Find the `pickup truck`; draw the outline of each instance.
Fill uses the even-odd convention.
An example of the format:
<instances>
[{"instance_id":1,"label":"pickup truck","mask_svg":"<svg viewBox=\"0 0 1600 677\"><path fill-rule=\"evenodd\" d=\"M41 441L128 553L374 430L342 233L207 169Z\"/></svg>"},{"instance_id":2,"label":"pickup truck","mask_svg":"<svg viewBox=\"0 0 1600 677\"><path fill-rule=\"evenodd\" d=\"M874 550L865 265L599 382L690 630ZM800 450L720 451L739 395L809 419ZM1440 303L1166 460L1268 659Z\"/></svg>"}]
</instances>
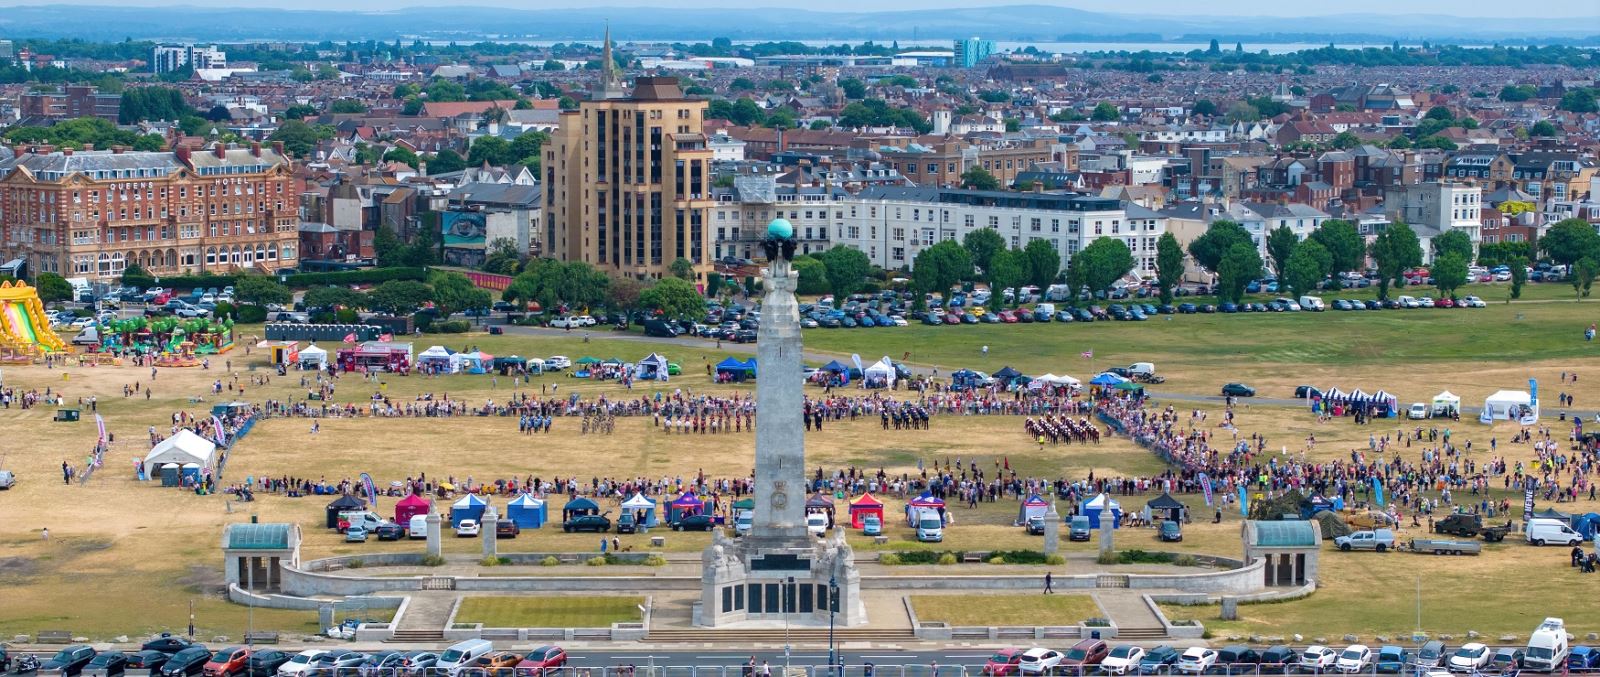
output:
<instances>
[{"instance_id":1,"label":"pickup truck","mask_svg":"<svg viewBox=\"0 0 1600 677\"><path fill-rule=\"evenodd\" d=\"M1437 555L1476 555L1481 553L1481 544L1476 541L1461 541L1442 539L1411 539L1408 544L1408 549L1413 552L1424 553L1431 553Z\"/></svg>"},{"instance_id":2,"label":"pickup truck","mask_svg":"<svg viewBox=\"0 0 1600 677\"><path fill-rule=\"evenodd\" d=\"M1395 544L1394 531L1387 529L1357 531L1345 536L1335 538L1335 544L1340 551L1363 550L1374 550L1381 553L1393 549Z\"/></svg>"}]
</instances>

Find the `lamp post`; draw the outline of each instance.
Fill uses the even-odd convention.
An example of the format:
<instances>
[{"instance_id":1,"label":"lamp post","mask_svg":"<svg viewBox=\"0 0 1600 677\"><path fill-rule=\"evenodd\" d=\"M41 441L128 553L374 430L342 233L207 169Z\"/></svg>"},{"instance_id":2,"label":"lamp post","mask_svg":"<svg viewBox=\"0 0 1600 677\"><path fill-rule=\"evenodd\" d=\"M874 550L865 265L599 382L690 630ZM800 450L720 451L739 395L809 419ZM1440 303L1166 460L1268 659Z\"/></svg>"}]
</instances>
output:
<instances>
[{"instance_id":1,"label":"lamp post","mask_svg":"<svg viewBox=\"0 0 1600 677\"><path fill-rule=\"evenodd\" d=\"M835 674L839 677L843 677L843 671L836 647L834 631L835 625L835 618L839 605L838 595L840 589L835 575L830 575L829 586L829 615L830 623L829 627L830 667L830 673Z\"/></svg>"},{"instance_id":2,"label":"lamp post","mask_svg":"<svg viewBox=\"0 0 1600 677\"><path fill-rule=\"evenodd\" d=\"M795 581L793 575L784 579L783 587L779 602L780 609L783 616L785 627L785 675L788 676L791 658L790 625L790 605L787 603Z\"/></svg>"}]
</instances>

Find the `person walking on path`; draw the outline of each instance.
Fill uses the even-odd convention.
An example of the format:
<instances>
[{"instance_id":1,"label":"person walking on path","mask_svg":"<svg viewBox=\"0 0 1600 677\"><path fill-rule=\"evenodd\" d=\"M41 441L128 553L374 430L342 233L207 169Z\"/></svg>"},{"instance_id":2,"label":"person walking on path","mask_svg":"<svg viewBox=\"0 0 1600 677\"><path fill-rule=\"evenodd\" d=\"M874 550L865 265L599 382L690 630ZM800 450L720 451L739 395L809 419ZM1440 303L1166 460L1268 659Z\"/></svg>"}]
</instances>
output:
<instances>
[{"instance_id":1,"label":"person walking on path","mask_svg":"<svg viewBox=\"0 0 1600 677\"><path fill-rule=\"evenodd\" d=\"M1046 572L1044 579L1044 585L1043 594L1053 594L1053 576L1051 572Z\"/></svg>"}]
</instances>

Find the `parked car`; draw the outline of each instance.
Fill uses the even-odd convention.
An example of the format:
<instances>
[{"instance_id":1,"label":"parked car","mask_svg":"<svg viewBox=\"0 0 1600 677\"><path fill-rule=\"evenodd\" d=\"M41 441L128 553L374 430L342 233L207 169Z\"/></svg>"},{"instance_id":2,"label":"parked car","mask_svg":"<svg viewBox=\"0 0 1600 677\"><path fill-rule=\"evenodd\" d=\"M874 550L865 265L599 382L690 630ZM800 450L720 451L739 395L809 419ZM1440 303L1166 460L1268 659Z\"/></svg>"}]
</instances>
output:
<instances>
[{"instance_id":1,"label":"parked car","mask_svg":"<svg viewBox=\"0 0 1600 677\"><path fill-rule=\"evenodd\" d=\"M124 674L139 677L155 676L160 674L160 670L169 658L168 654L153 650L141 650L124 653L126 661Z\"/></svg>"},{"instance_id":2,"label":"parked car","mask_svg":"<svg viewBox=\"0 0 1600 677\"><path fill-rule=\"evenodd\" d=\"M714 525L713 519L708 515L700 514L702 515L691 515L680 518L679 521L672 525L673 530L678 531L709 531Z\"/></svg>"},{"instance_id":3,"label":"parked car","mask_svg":"<svg viewBox=\"0 0 1600 677\"><path fill-rule=\"evenodd\" d=\"M205 677L231 677L242 673L252 652L244 647L235 646L224 648L214 653L204 666L202 672Z\"/></svg>"},{"instance_id":4,"label":"parked car","mask_svg":"<svg viewBox=\"0 0 1600 677\"><path fill-rule=\"evenodd\" d=\"M503 671L508 673L514 670L516 665L521 662L522 656L510 651L493 651L480 657L471 663L469 667L461 672L468 674L479 674L486 673L490 675L499 675Z\"/></svg>"},{"instance_id":5,"label":"parked car","mask_svg":"<svg viewBox=\"0 0 1600 677\"><path fill-rule=\"evenodd\" d=\"M480 527L478 521L473 519L463 519L455 528L457 537L471 537L480 535Z\"/></svg>"},{"instance_id":6,"label":"parked car","mask_svg":"<svg viewBox=\"0 0 1600 677\"><path fill-rule=\"evenodd\" d=\"M1262 654L1244 644L1234 644L1225 646L1218 650L1217 660L1215 666L1218 672L1232 675L1252 673L1258 671Z\"/></svg>"},{"instance_id":7,"label":"parked car","mask_svg":"<svg viewBox=\"0 0 1600 677\"><path fill-rule=\"evenodd\" d=\"M277 649L261 649L251 654L246 662L245 673L248 677L274 677L278 669L291 658L290 654Z\"/></svg>"},{"instance_id":8,"label":"parked car","mask_svg":"<svg viewBox=\"0 0 1600 677\"><path fill-rule=\"evenodd\" d=\"M1178 673L1200 675L1211 669L1217 659L1217 654L1215 650L1204 647L1191 647L1183 652L1177 662Z\"/></svg>"},{"instance_id":9,"label":"parked car","mask_svg":"<svg viewBox=\"0 0 1600 677\"><path fill-rule=\"evenodd\" d=\"M405 535L405 528L398 524L389 522L380 525L374 529L374 533L377 537L379 541L390 541L403 539Z\"/></svg>"},{"instance_id":10,"label":"parked car","mask_svg":"<svg viewBox=\"0 0 1600 677\"><path fill-rule=\"evenodd\" d=\"M191 647L199 646L196 642L184 637L164 633L158 637L146 642L141 646L141 650L154 650L170 655Z\"/></svg>"},{"instance_id":11,"label":"parked car","mask_svg":"<svg viewBox=\"0 0 1600 677\"><path fill-rule=\"evenodd\" d=\"M1078 515L1072 517L1069 523L1069 541L1081 541L1085 542L1089 540L1091 531L1090 524L1088 517L1084 515Z\"/></svg>"},{"instance_id":12,"label":"parked car","mask_svg":"<svg viewBox=\"0 0 1600 677\"><path fill-rule=\"evenodd\" d=\"M986 660L981 672L982 677L1009 677L1018 673L1023 650L1019 648L1004 648L996 651Z\"/></svg>"},{"instance_id":13,"label":"parked car","mask_svg":"<svg viewBox=\"0 0 1600 677\"><path fill-rule=\"evenodd\" d=\"M80 674L86 677L119 677L125 673L128 660L121 652L109 651L99 653L92 658L89 663L85 665Z\"/></svg>"},{"instance_id":14,"label":"parked car","mask_svg":"<svg viewBox=\"0 0 1600 677\"><path fill-rule=\"evenodd\" d=\"M365 542L368 538L368 534L365 526L359 524L355 524L348 527L345 532L344 537L344 542Z\"/></svg>"},{"instance_id":15,"label":"parked car","mask_svg":"<svg viewBox=\"0 0 1600 677\"><path fill-rule=\"evenodd\" d=\"M563 525L563 531L568 533L582 531L590 531L603 533L609 531L611 527L611 520L603 515L580 515L567 520Z\"/></svg>"},{"instance_id":16,"label":"parked car","mask_svg":"<svg viewBox=\"0 0 1600 677\"><path fill-rule=\"evenodd\" d=\"M1100 664L1105 658L1109 651L1108 644L1100 639L1082 639L1072 646L1058 665L1058 669L1077 673L1081 673L1089 667Z\"/></svg>"},{"instance_id":17,"label":"parked car","mask_svg":"<svg viewBox=\"0 0 1600 677\"><path fill-rule=\"evenodd\" d=\"M1359 530L1347 535L1337 537L1334 541L1339 550L1343 551L1360 550L1373 550L1381 553L1394 548L1395 542L1394 532L1390 529Z\"/></svg>"},{"instance_id":18,"label":"parked car","mask_svg":"<svg viewBox=\"0 0 1600 677\"><path fill-rule=\"evenodd\" d=\"M1301 652L1299 666L1302 670L1321 671L1333 668L1339 655L1330 648L1320 645L1311 645Z\"/></svg>"},{"instance_id":19,"label":"parked car","mask_svg":"<svg viewBox=\"0 0 1600 677\"><path fill-rule=\"evenodd\" d=\"M1415 658L1415 665L1422 668L1428 668L1439 667L1448 649L1446 644L1439 640L1429 640L1417 652Z\"/></svg>"},{"instance_id":20,"label":"parked car","mask_svg":"<svg viewBox=\"0 0 1600 677\"><path fill-rule=\"evenodd\" d=\"M1447 667L1450 671L1473 672L1480 670L1487 665L1491 655L1489 648L1484 643L1470 642L1461 646L1448 658Z\"/></svg>"},{"instance_id":21,"label":"parked car","mask_svg":"<svg viewBox=\"0 0 1600 677\"><path fill-rule=\"evenodd\" d=\"M1516 647L1504 647L1495 651L1489 662L1490 671L1503 673L1523 669L1524 650Z\"/></svg>"},{"instance_id":22,"label":"parked car","mask_svg":"<svg viewBox=\"0 0 1600 677\"><path fill-rule=\"evenodd\" d=\"M1168 672L1171 666L1175 665L1180 656L1179 652L1167 645L1159 645L1146 652L1144 656L1138 663L1138 670L1140 674L1164 674Z\"/></svg>"},{"instance_id":23,"label":"parked car","mask_svg":"<svg viewBox=\"0 0 1600 677\"><path fill-rule=\"evenodd\" d=\"M37 672L41 675L59 675L63 677L73 677L80 674L85 667L95 658L96 652L93 648L87 645L78 644L64 647L51 657L40 665Z\"/></svg>"},{"instance_id":24,"label":"parked car","mask_svg":"<svg viewBox=\"0 0 1600 677\"><path fill-rule=\"evenodd\" d=\"M1570 649L1567 660L1566 666L1568 670L1591 670L1600 668L1600 650L1587 646L1575 646Z\"/></svg>"},{"instance_id":25,"label":"parked car","mask_svg":"<svg viewBox=\"0 0 1600 677\"><path fill-rule=\"evenodd\" d=\"M1228 383L1221 387L1221 394L1224 396L1247 397L1254 397L1256 393L1255 389L1246 385L1239 383Z\"/></svg>"},{"instance_id":26,"label":"parked car","mask_svg":"<svg viewBox=\"0 0 1600 677\"><path fill-rule=\"evenodd\" d=\"M1259 671L1263 673L1275 673L1280 674L1288 672L1292 666L1298 664L1299 656L1295 650L1285 645L1272 645L1260 654Z\"/></svg>"},{"instance_id":27,"label":"parked car","mask_svg":"<svg viewBox=\"0 0 1600 677\"><path fill-rule=\"evenodd\" d=\"M308 667L321 656L330 652L326 650L316 649L307 649L289 657L278 669L277 673L278 677L297 677L307 671Z\"/></svg>"},{"instance_id":28,"label":"parked car","mask_svg":"<svg viewBox=\"0 0 1600 677\"><path fill-rule=\"evenodd\" d=\"M1163 542L1181 542L1183 538L1182 532L1179 523L1173 520L1163 520L1159 526L1158 535L1158 539Z\"/></svg>"},{"instance_id":29,"label":"parked car","mask_svg":"<svg viewBox=\"0 0 1600 677\"><path fill-rule=\"evenodd\" d=\"M529 651L515 667L515 676L520 677L527 677L545 674L547 672L554 671L566 666L568 657L566 652L560 646L546 645L537 647Z\"/></svg>"},{"instance_id":30,"label":"parked car","mask_svg":"<svg viewBox=\"0 0 1600 677\"><path fill-rule=\"evenodd\" d=\"M211 652L202 646L195 646L178 651L170 657L162 667L161 672L162 677L190 677L200 674L206 664L211 658Z\"/></svg>"},{"instance_id":31,"label":"parked car","mask_svg":"<svg viewBox=\"0 0 1600 677\"><path fill-rule=\"evenodd\" d=\"M1061 662L1064 657L1062 653L1051 649L1035 647L1026 651L1019 657L1018 666L1019 674L1028 674L1041 675L1049 673Z\"/></svg>"},{"instance_id":32,"label":"parked car","mask_svg":"<svg viewBox=\"0 0 1600 677\"><path fill-rule=\"evenodd\" d=\"M1407 666L1411 664L1413 658L1412 654L1401 647L1390 645L1386 645L1379 648L1375 660L1376 672L1388 674L1397 674L1407 670Z\"/></svg>"},{"instance_id":33,"label":"parked car","mask_svg":"<svg viewBox=\"0 0 1600 677\"><path fill-rule=\"evenodd\" d=\"M1335 662L1335 668L1341 672L1353 673L1365 671L1370 665L1372 658L1371 649L1365 645L1354 644L1349 646L1341 652Z\"/></svg>"},{"instance_id":34,"label":"parked car","mask_svg":"<svg viewBox=\"0 0 1600 677\"><path fill-rule=\"evenodd\" d=\"M515 539L520 533L520 528L513 520L505 519L498 519L495 524L496 538L503 539Z\"/></svg>"},{"instance_id":35,"label":"parked car","mask_svg":"<svg viewBox=\"0 0 1600 677\"><path fill-rule=\"evenodd\" d=\"M1107 674L1121 675L1136 671L1145 654L1144 650L1137 645L1123 644L1112 647L1100 664L1100 671Z\"/></svg>"}]
</instances>

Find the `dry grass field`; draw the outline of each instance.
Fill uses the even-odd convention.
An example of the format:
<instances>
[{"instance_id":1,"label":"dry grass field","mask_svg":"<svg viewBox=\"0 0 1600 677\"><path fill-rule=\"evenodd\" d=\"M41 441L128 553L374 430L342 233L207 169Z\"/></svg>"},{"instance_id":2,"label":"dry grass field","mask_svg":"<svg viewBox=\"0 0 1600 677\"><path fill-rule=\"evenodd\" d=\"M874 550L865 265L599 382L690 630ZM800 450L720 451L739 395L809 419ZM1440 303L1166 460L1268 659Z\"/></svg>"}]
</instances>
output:
<instances>
[{"instance_id":1,"label":"dry grass field","mask_svg":"<svg viewBox=\"0 0 1600 677\"><path fill-rule=\"evenodd\" d=\"M0 467L17 472L18 487L0 494L0 574L6 612L0 615L0 635L58 628L99 638L184 627L193 603L199 633L237 636L249 625L307 632L315 628L312 614L248 609L222 602L219 539L223 525L249 519L298 522L306 532L306 557L421 548L420 542L348 544L320 526L327 498L260 495L255 503L240 504L134 481L132 462L145 454L147 428L167 429L173 411L206 412L213 403L230 400L303 399L298 373L253 387L249 376L270 373L259 354L238 353L217 360L212 369L163 369L152 384L148 368L5 366L4 384L19 391L52 391L86 412L82 423L55 423L53 406L0 410ZM369 471L380 484L418 474L484 481L502 476L645 478L744 476L753 464L753 434L671 435L652 427L648 419L620 419L612 436L579 435L576 419L557 419L551 434L518 435L514 418L462 417L445 419L324 419L316 436L303 419L266 420L233 450L223 482L282 475L337 480ZM1563 552L1506 543L1472 559L1325 552L1322 568L1326 588L1306 601L1244 608L1237 629L1343 633L1410 625L1416 576L1423 576L1424 626L1449 630L1523 630L1543 615L1564 615L1575 630L1600 629L1600 608L1563 591L1572 585ZM810 465L915 474L919 464L960 460L990 468L1003 459L1024 475L1068 478L1151 475L1163 468L1151 455L1121 439L1094 446L1044 446L1029 441L1015 417L939 417L928 431L881 431L875 418L834 424L806 438ZM1163 347L1161 367L1173 392L1212 392L1222 380L1246 379L1266 396L1283 396L1299 382L1390 390L1409 403L1449 387L1469 402L1537 375L1552 401L1568 357L1514 360L1495 347L1495 360L1404 364L1404 360L1306 360L1252 345L1231 353ZM430 392L472 402L503 401L515 392L647 397L656 387L619 388L550 374L525 385L487 376L344 378L338 380L337 402L363 402L376 391L398 400ZM1304 411L1248 405L1237 412L1241 430L1266 435L1269 449L1299 457L1310 432L1319 440L1309 459L1344 458L1372 435L1394 434L1393 423L1357 427L1345 421L1321 424ZM1017 506L1004 502L952 509L955 523L941 549L1024 549L1040 543L1011 525ZM641 357L657 345L615 340L471 335L452 339L452 348L476 345L496 354ZM96 438L87 402L92 396L116 439L103 467L86 484L62 484L61 462L81 467ZM1192 523L1176 550L1238 556L1238 515L1230 513L1221 525ZM1515 429L1463 422L1452 427L1457 439L1473 439L1475 459L1488 459L1491 437L1508 460L1532 458L1527 446L1506 443ZM726 392L734 389L707 384L702 366L723 356L710 350L667 347L662 351L686 370L665 388ZM514 551L594 551L597 537L546 528L504 545ZM1022 354L1031 366L1059 362L1067 373L1085 375L1077 344L1063 341ZM896 516L901 505L889 498L889 550L921 548ZM1600 372L1566 389L1584 406L1600 403ZM666 549L689 553L705 545L707 535L671 533ZM213 381L230 382L227 360L246 389L242 395L211 395ZM1118 547L1158 548L1150 531L1121 533ZM447 552L476 553L476 539L445 539ZM151 385L151 399L122 397L122 387ZM1214 620L1215 610L1201 608L1173 614ZM1160 327L1154 323L1115 326L1125 334ZM811 345L837 343L844 333L825 334ZM645 549L646 538L624 536L626 546ZM1084 327L1005 327L1026 332ZM1007 358L993 354L984 366L996 370ZM1207 404L1212 427L1221 419L1216 406ZM1401 455L1415 459L1420 449L1400 448ZM875 547L853 536L860 551ZM862 346L864 358L881 346ZM1094 544L1069 544L1089 553Z\"/></svg>"}]
</instances>

